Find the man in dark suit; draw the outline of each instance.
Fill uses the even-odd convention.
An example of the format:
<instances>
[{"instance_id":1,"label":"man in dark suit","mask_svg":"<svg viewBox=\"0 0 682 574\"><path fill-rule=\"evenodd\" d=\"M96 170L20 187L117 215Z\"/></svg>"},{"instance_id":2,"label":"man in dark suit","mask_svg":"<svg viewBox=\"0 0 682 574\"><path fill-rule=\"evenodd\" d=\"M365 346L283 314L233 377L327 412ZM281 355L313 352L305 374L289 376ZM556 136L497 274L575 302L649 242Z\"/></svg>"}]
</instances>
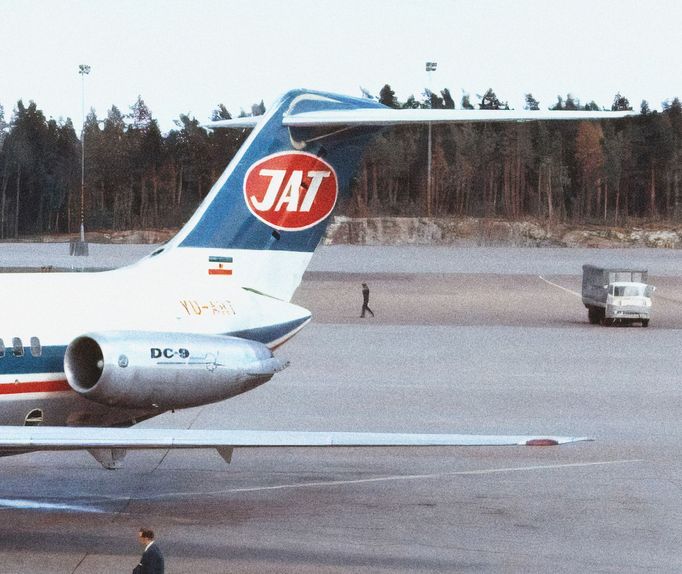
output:
<instances>
[{"instance_id":1,"label":"man in dark suit","mask_svg":"<svg viewBox=\"0 0 682 574\"><path fill-rule=\"evenodd\" d=\"M151 529L141 528L138 533L138 541L145 548L140 561L133 571L133 574L164 574L164 560L161 552L154 539L154 533Z\"/></svg>"}]
</instances>

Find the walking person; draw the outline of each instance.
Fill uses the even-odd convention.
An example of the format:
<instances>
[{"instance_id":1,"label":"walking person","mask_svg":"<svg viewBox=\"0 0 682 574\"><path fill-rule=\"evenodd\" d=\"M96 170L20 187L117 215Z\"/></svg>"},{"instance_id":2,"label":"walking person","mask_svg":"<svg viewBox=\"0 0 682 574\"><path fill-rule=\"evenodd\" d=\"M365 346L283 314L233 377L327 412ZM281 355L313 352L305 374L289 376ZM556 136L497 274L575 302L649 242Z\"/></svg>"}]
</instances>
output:
<instances>
[{"instance_id":1,"label":"walking person","mask_svg":"<svg viewBox=\"0 0 682 574\"><path fill-rule=\"evenodd\" d=\"M139 563L133 570L133 574L164 574L164 560L161 552L154 538L154 533L151 529L141 528L138 533L138 542L145 548Z\"/></svg>"},{"instance_id":2,"label":"walking person","mask_svg":"<svg viewBox=\"0 0 682 574\"><path fill-rule=\"evenodd\" d=\"M370 313L373 318L375 313L370 309L368 305L369 299L369 295L370 291L366 283L362 283L363 304L360 317L363 318L365 317L365 313L366 311Z\"/></svg>"}]
</instances>

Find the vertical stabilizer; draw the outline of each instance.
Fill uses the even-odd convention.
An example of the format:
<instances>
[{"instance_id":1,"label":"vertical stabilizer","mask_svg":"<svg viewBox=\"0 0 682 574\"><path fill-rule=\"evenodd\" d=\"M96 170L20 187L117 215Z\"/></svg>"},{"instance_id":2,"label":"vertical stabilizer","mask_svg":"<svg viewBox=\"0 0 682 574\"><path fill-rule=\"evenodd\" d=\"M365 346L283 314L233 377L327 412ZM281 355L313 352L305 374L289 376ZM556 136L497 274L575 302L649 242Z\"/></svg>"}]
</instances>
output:
<instances>
[{"instance_id":1,"label":"vertical stabilizer","mask_svg":"<svg viewBox=\"0 0 682 574\"><path fill-rule=\"evenodd\" d=\"M280 299L289 300L298 285L314 251L324 233L335 205L349 193L350 183L367 144L380 126L343 126L289 127L282 124L285 118L304 112L322 112L385 107L370 100L295 89L287 93L260 119L249 137L190 220L160 253L151 258L156 265L180 268L186 273L257 290Z\"/></svg>"}]
</instances>

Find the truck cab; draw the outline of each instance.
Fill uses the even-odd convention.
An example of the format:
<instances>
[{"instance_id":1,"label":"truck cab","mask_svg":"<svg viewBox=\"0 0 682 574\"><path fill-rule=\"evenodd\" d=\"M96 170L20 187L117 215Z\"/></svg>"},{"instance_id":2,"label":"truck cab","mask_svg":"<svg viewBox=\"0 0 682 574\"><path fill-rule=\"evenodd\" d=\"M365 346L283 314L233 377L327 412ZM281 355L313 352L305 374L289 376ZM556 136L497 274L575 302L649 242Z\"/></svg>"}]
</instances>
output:
<instances>
[{"instance_id":1,"label":"truck cab","mask_svg":"<svg viewBox=\"0 0 682 574\"><path fill-rule=\"evenodd\" d=\"M605 322L625 321L632 322L641 321L643 326L647 327L649 322L652 303L651 298L651 293L654 288L644 283L632 282L615 282L606 286L607 293L605 315Z\"/></svg>"}]
</instances>

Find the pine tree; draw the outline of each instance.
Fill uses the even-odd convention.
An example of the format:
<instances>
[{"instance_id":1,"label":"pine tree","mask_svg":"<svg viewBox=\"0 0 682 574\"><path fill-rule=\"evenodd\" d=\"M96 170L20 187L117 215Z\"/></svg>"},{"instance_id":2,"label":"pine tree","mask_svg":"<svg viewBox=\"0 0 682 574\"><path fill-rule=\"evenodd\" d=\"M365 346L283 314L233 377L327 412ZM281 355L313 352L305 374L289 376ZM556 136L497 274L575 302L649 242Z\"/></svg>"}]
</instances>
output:
<instances>
[{"instance_id":1,"label":"pine tree","mask_svg":"<svg viewBox=\"0 0 682 574\"><path fill-rule=\"evenodd\" d=\"M400 107L399 103L395 95L395 93L391 88L389 84L385 84L380 91L379 98L379 102L384 105L388 107L396 109Z\"/></svg>"}]
</instances>

